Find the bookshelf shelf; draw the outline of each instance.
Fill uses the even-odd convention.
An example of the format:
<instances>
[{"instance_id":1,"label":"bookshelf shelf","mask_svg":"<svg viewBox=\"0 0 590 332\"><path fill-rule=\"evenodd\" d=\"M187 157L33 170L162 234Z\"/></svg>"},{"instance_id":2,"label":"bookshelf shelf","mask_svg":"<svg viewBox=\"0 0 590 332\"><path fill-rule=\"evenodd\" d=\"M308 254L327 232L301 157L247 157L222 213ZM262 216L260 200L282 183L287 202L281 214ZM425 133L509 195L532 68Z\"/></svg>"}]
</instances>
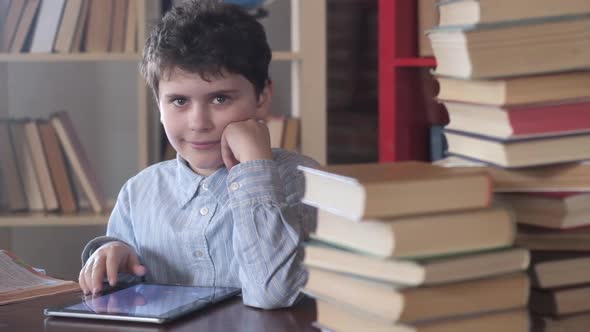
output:
<instances>
[{"instance_id":1,"label":"bookshelf shelf","mask_svg":"<svg viewBox=\"0 0 590 332\"><path fill-rule=\"evenodd\" d=\"M71 215L54 214L36 213L22 213L0 215L0 228L5 227L24 227L47 226L82 226L105 225L107 224L110 213L98 214L90 212Z\"/></svg>"},{"instance_id":2,"label":"bookshelf shelf","mask_svg":"<svg viewBox=\"0 0 590 332\"><path fill-rule=\"evenodd\" d=\"M73 53L69 54L49 53L18 53L14 54L0 53L0 63L11 63L34 62L88 62L127 61L138 61L140 56L138 53ZM296 61L301 59L299 52L278 51L280 52L273 52L273 61Z\"/></svg>"}]
</instances>

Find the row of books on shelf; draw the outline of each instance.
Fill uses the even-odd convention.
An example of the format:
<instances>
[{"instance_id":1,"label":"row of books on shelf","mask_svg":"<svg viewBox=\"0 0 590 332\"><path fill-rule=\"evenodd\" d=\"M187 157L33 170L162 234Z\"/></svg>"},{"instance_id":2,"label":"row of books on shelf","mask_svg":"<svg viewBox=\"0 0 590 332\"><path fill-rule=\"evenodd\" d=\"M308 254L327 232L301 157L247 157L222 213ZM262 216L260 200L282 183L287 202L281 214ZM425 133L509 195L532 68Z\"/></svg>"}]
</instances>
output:
<instances>
[{"instance_id":1,"label":"row of books on shelf","mask_svg":"<svg viewBox=\"0 0 590 332\"><path fill-rule=\"evenodd\" d=\"M523 193L528 187L519 187L518 177L511 184L512 193L497 192L497 180L487 169L446 168L420 162L400 162L394 163L329 166L319 170L301 167L306 179L305 203L318 208L318 225L306 250L304 262L310 271L309 280L303 290L318 301L317 325L329 331L497 331L500 326L502 331L529 331L532 326L541 331L558 331L565 326L581 331L590 318L590 230L590 211L587 207L590 193L558 194ZM554 174L536 178L538 189L555 190ZM590 189L590 178L585 181L586 190ZM575 218L573 225L562 221Z\"/></svg>"},{"instance_id":2,"label":"row of books on shelf","mask_svg":"<svg viewBox=\"0 0 590 332\"><path fill-rule=\"evenodd\" d=\"M6 212L60 212L64 214L75 213L89 205L90 209L99 214L107 209L103 192L90 162L84 150L68 113L62 111L54 113L49 119L20 119L0 120L0 208Z\"/></svg>"},{"instance_id":3,"label":"row of books on shelf","mask_svg":"<svg viewBox=\"0 0 590 332\"><path fill-rule=\"evenodd\" d=\"M68 53L89 52L104 53L108 52L119 53L133 53L137 51L138 0L0 0L0 52L9 53L19 53L23 52L38 53Z\"/></svg>"}]
</instances>

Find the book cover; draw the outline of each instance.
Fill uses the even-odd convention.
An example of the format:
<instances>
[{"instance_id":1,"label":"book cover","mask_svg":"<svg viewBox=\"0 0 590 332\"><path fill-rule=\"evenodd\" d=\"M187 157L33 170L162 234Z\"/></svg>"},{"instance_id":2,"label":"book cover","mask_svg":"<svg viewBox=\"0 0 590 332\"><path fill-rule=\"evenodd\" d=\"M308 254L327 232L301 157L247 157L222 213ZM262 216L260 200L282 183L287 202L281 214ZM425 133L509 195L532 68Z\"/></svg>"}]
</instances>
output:
<instances>
[{"instance_id":1,"label":"book cover","mask_svg":"<svg viewBox=\"0 0 590 332\"><path fill-rule=\"evenodd\" d=\"M42 1L32 39L30 53L52 53L54 44L62 17L63 10L65 5L65 0L56 0L52 1Z\"/></svg>"},{"instance_id":2,"label":"book cover","mask_svg":"<svg viewBox=\"0 0 590 332\"><path fill-rule=\"evenodd\" d=\"M72 168L75 176L87 197L94 212L99 213L104 212L107 207L103 190L99 183L98 179L93 166L88 157L78 137L78 135L68 113L62 111L54 113L51 117L50 121L54 128L64 151L67 159Z\"/></svg>"}]
</instances>

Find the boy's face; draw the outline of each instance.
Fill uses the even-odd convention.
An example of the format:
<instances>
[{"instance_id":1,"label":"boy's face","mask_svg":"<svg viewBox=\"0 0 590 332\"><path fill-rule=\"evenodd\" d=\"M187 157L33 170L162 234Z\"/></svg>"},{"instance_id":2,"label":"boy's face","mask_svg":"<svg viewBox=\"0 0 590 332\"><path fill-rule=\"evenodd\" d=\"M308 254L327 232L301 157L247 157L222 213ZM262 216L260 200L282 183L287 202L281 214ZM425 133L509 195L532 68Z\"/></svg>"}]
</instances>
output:
<instances>
[{"instance_id":1,"label":"boy's face","mask_svg":"<svg viewBox=\"0 0 590 332\"><path fill-rule=\"evenodd\" d=\"M175 149L189 164L193 170L199 174L206 176L210 175L223 165L220 142L224 129L228 124L255 118L257 114L266 114L270 105L272 90L268 84L261 94L257 97L253 84L241 75L224 72L222 76L210 76L208 81L202 79L199 74L188 73L177 68L167 79L159 81L159 100L160 118L169 141Z\"/></svg>"}]
</instances>

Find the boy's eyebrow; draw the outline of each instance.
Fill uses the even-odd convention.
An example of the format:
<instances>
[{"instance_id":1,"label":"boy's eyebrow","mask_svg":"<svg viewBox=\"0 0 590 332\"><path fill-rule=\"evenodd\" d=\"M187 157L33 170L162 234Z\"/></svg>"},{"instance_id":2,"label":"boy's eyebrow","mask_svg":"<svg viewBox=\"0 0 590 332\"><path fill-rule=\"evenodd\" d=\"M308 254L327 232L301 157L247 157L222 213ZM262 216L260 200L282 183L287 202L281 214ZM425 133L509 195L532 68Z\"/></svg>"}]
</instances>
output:
<instances>
[{"instance_id":1,"label":"boy's eyebrow","mask_svg":"<svg viewBox=\"0 0 590 332\"><path fill-rule=\"evenodd\" d=\"M239 90L237 89L227 89L223 90L219 90L208 93L207 96L211 96L210 97L219 95L228 94L234 94L239 92Z\"/></svg>"},{"instance_id":2,"label":"boy's eyebrow","mask_svg":"<svg viewBox=\"0 0 590 332\"><path fill-rule=\"evenodd\" d=\"M170 99L183 98L187 98L187 96L185 95L173 93L169 93L171 94L165 94L164 97L166 99Z\"/></svg>"},{"instance_id":3,"label":"boy's eyebrow","mask_svg":"<svg viewBox=\"0 0 590 332\"><path fill-rule=\"evenodd\" d=\"M212 97L220 95L229 94L234 94L239 92L239 90L237 89L226 89L224 90L217 90L206 94L207 97ZM175 93L168 93L170 94L165 94L164 97L166 99L187 98L188 98L188 95L181 94Z\"/></svg>"}]
</instances>

